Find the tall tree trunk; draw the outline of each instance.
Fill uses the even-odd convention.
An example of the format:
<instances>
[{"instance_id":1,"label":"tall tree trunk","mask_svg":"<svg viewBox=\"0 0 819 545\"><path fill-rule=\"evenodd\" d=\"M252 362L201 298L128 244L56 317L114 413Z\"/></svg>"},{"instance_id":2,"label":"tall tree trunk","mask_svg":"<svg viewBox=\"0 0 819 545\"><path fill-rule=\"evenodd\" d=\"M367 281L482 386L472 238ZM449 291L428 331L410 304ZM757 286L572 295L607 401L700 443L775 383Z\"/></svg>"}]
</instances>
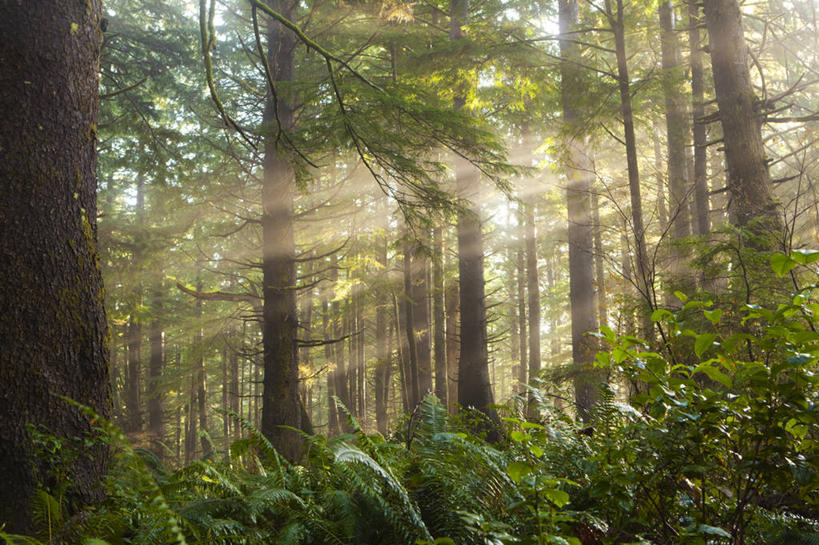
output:
<instances>
[{"instance_id":1,"label":"tall tree trunk","mask_svg":"<svg viewBox=\"0 0 819 545\"><path fill-rule=\"evenodd\" d=\"M164 334L160 318L163 312L161 283L153 289L152 298L153 305L149 336L150 351L149 368L149 374L147 388L148 428L153 451L160 459L164 457L164 448L162 444L164 438L163 391L162 378L165 358Z\"/></svg>"},{"instance_id":2,"label":"tall tree trunk","mask_svg":"<svg viewBox=\"0 0 819 545\"><path fill-rule=\"evenodd\" d=\"M591 198L592 184L591 169L584 135L576 133L577 129L573 127L580 116L579 108L575 99L579 94L581 79L579 68L579 47L569 36L577 22L577 0L560 0L559 13L561 38L560 42L561 58L561 81L563 121L571 130L567 146L569 154L566 171L567 184L566 188L568 227L570 302L575 398L579 416L585 421L598 397L598 375L593 366L596 344L590 333L598 328L595 303L592 216Z\"/></svg>"},{"instance_id":3,"label":"tall tree trunk","mask_svg":"<svg viewBox=\"0 0 819 545\"><path fill-rule=\"evenodd\" d=\"M516 248L516 278L517 296L518 342L518 366L517 381L520 383L519 392L525 392L523 385L527 384L528 356L527 318L526 309L526 286L528 281L526 275L526 259L525 236L525 229L522 229L520 245Z\"/></svg>"},{"instance_id":4,"label":"tall tree trunk","mask_svg":"<svg viewBox=\"0 0 819 545\"><path fill-rule=\"evenodd\" d=\"M196 353L196 397L197 401L196 406L199 422L199 431L201 434L202 456L207 458L211 456L211 445L207 435L208 426L207 409L207 378L205 366L205 352L203 330L201 326L202 316L202 299L197 299L196 305L197 309L197 318L200 323L194 342L194 349ZM203 288L201 281L198 281L197 289L200 293Z\"/></svg>"},{"instance_id":5,"label":"tall tree trunk","mask_svg":"<svg viewBox=\"0 0 819 545\"><path fill-rule=\"evenodd\" d=\"M729 218L736 226L746 227L755 221L754 232L764 238L751 243L758 248L774 248L781 242L783 226L779 208L773 197L772 185L767 166L761 132L761 122L747 64L747 48L744 38L740 9L736 0L708 0L705 4L705 17L710 39L711 62L717 101L724 138L728 179L727 184L731 197L729 204Z\"/></svg>"},{"instance_id":6,"label":"tall tree trunk","mask_svg":"<svg viewBox=\"0 0 819 545\"><path fill-rule=\"evenodd\" d=\"M440 226L436 226L433 231L433 299L432 303L433 309L434 335L435 395L445 407L448 403L447 390L445 319L444 292L445 288L443 262L443 231Z\"/></svg>"},{"instance_id":7,"label":"tall tree trunk","mask_svg":"<svg viewBox=\"0 0 819 545\"><path fill-rule=\"evenodd\" d=\"M335 394L335 370L332 369L327 372L326 382L328 411L327 432L328 436L333 436L339 432L337 409L334 398ZM330 318L330 307L328 303L328 294L322 295L322 328L324 339L331 339ZM334 346L328 343L324 345L325 359L332 368L335 358Z\"/></svg>"},{"instance_id":8,"label":"tall tree trunk","mask_svg":"<svg viewBox=\"0 0 819 545\"><path fill-rule=\"evenodd\" d=\"M454 414L458 397L458 376L460 345L460 337L458 329L459 317L459 289L456 282L446 283L444 296L445 302L446 367L448 410Z\"/></svg>"},{"instance_id":9,"label":"tall tree trunk","mask_svg":"<svg viewBox=\"0 0 819 545\"><path fill-rule=\"evenodd\" d=\"M663 70L662 82L665 110L668 158L667 169L669 184L669 210L673 238L678 240L691 235L688 205L689 183L686 165L686 144L688 132L685 97L682 87L684 78L678 42L673 22L673 10L671 0L666 0L659 4L658 11L661 33L662 66ZM678 250L673 252L676 272L679 272L679 265L684 256Z\"/></svg>"},{"instance_id":10,"label":"tall tree trunk","mask_svg":"<svg viewBox=\"0 0 819 545\"><path fill-rule=\"evenodd\" d=\"M529 309L528 320L529 343L528 348L528 373L530 382L539 377L541 368L540 322L541 318L539 279L537 262L536 239L533 203L529 203L524 209L527 279L528 305ZM537 416L533 394L530 392L528 414L533 417Z\"/></svg>"},{"instance_id":11,"label":"tall tree trunk","mask_svg":"<svg viewBox=\"0 0 819 545\"><path fill-rule=\"evenodd\" d=\"M706 130L705 124L700 121L705 114L704 101L704 82L701 37L700 27L702 23L699 4L691 1L688 5L688 15L690 56L692 100L692 117L694 156L694 187L695 217L696 235L705 236L710 232L710 208L707 181Z\"/></svg>"},{"instance_id":12,"label":"tall tree trunk","mask_svg":"<svg viewBox=\"0 0 819 545\"><path fill-rule=\"evenodd\" d=\"M409 405L412 411L419 403L421 398L420 385L418 373L418 344L414 327L416 322L415 317L415 306L412 301L413 286L412 269L412 262L413 244L407 235L404 242L403 272L404 288L403 301L405 334L407 339L407 349L406 354L407 358L406 375L409 396Z\"/></svg>"},{"instance_id":13,"label":"tall tree trunk","mask_svg":"<svg viewBox=\"0 0 819 545\"><path fill-rule=\"evenodd\" d=\"M298 324L296 294L295 249L293 222L293 203L295 188L295 172L290 158L274 132L278 122L286 132L294 127L292 97L282 95L275 104L269 92L263 116L263 125L268 132L264 140L262 200L263 262L263 332L264 372L261 431L287 460L294 461L300 457L302 448L301 435L282 427L303 428L301 407L298 390ZM293 80L296 41L293 33L272 19L268 24L267 42L268 46L267 59L276 82L288 82ZM295 4L284 0L271 0L268 4L291 21L295 14Z\"/></svg>"},{"instance_id":14,"label":"tall tree trunk","mask_svg":"<svg viewBox=\"0 0 819 545\"><path fill-rule=\"evenodd\" d=\"M4 2L0 22L0 111L3 117L0 126L0 178L3 182L3 203L0 212L0 309L0 345L0 475L0 519L8 524L4 530L11 533L32 531L31 501L39 480L47 485L58 459L35 459L28 426L44 426L68 447L75 441L93 436L89 417L57 396L63 396L87 405L107 418L110 408L107 331L97 249L96 218L96 141L101 2L90 0L86 2ZM89 449L77 444L78 453L67 468L70 486L67 494L72 510L103 496L100 480L107 468L108 448L99 440Z\"/></svg>"},{"instance_id":15,"label":"tall tree trunk","mask_svg":"<svg viewBox=\"0 0 819 545\"><path fill-rule=\"evenodd\" d=\"M600 219L600 209L599 196L597 190L592 188L591 196L592 200L593 226L594 230L595 274L598 316L599 326L608 325L608 310L607 293L604 260L604 253L602 241L602 227Z\"/></svg>"},{"instance_id":16,"label":"tall tree trunk","mask_svg":"<svg viewBox=\"0 0 819 545\"><path fill-rule=\"evenodd\" d=\"M133 315L129 318L128 335L128 360L126 386L126 428L128 432L138 432L142 430L141 389L141 377L142 373L141 362L141 341L142 333L140 321L137 316Z\"/></svg>"},{"instance_id":17,"label":"tall tree trunk","mask_svg":"<svg viewBox=\"0 0 819 545\"><path fill-rule=\"evenodd\" d=\"M412 269L412 284L411 299L413 307L414 329L417 348L416 350L418 366L419 401L427 394L432 391L432 356L431 349L429 301L429 284L427 280L428 266L428 259L426 250L423 246L428 242L428 237L423 234L423 240L418 240L413 244Z\"/></svg>"},{"instance_id":18,"label":"tall tree trunk","mask_svg":"<svg viewBox=\"0 0 819 545\"><path fill-rule=\"evenodd\" d=\"M618 83L621 105L621 111L623 118L631 211L632 226L634 234L637 268L637 286L642 296L650 301L652 290L648 258L646 247L636 143L630 85L625 44L625 32L623 6L622 0L616 0L616 12L612 11L611 0L605 0L606 13L615 39L615 48L618 72Z\"/></svg>"},{"instance_id":19,"label":"tall tree trunk","mask_svg":"<svg viewBox=\"0 0 819 545\"><path fill-rule=\"evenodd\" d=\"M473 203L469 209L459 211L457 221L459 272L460 319L460 352L458 390L458 401L461 406L474 408L483 412L493 421L498 421L497 413L491 407L494 401L489 376L489 369L484 270L483 265L483 243L480 205L476 202L479 181L476 169L461 158L456 158L455 174L458 196ZM450 41L456 42L465 38L464 28L469 12L468 0L452 0L450 7ZM459 111L465 107L465 89L459 89L454 100L454 108ZM490 439L496 439L496 434L493 429L490 433Z\"/></svg>"},{"instance_id":20,"label":"tall tree trunk","mask_svg":"<svg viewBox=\"0 0 819 545\"><path fill-rule=\"evenodd\" d=\"M385 286L381 286L377 293L376 310L375 338L376 364L374 381L375 385L375 413L377 429L382 435L386 435L388 426L387 409L387 403L389 391L389 384L388 380L390 361L387 344L389 336L387 322L388 318L387 311L388 303ZM387 239L380 239L378 244L377 259L382 271L387 271ZM386 272L380 281L386 282Z\"/></svg>"}]
</instances>

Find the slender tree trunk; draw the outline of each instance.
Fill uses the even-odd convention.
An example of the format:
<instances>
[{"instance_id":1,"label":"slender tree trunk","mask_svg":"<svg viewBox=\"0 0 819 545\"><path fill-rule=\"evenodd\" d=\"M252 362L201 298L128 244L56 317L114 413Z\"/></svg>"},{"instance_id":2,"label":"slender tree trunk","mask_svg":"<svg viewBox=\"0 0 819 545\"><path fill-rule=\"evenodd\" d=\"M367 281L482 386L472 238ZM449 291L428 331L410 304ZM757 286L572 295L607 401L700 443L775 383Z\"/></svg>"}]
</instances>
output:
<instances>
[{"instance_id":1,"label":"slender tree trunk","mask_svg":"<svg viewBox=\"0 0 819 545\"><path fill-rule=\"evenodd\" d=\"M650 300L651 294L649 262L646 247L639 173L629 75L625 45L625 33L623 7L622 0L616 0L616 13L611 10L611 0L605 0L607 16L614 34L618 73L618 82L621 104L621 111L623 118L630 199L631 203L631 217L634 234L637 268L638 289L646 300Z\"/></svg>"},{"instance_id":2,"label":"slender tree trunk","mask_svg":"<svg viewBox=\"0 0 819 545\"><path fill-rule=\"evenodd\" d=\"M334 347L332 344L324 344L325 358L331 368L327 373L326 384L327 391L328 427L327 432L328 436L333 436L339 432L337 409L336 404L333 398L335 395L335 372L332 368L335 360ZM323 336L326 340L331 338L330 321L330 308L328 302L328 297L325 293L322 298L322 324Z\"/></svg>"},{"instance_id":3,"label":"slender tree trunk","mask_svg":"<svg viewBox=\"0 0 819 545\"><path fill-rule=\"evenodd\" d=\"M39 482L48 486L49 473L66 459L35 458L28 426L46 428L69 448L77 444L77 456L59 469L68 485L69 515L87 503L103 497L100 481L108 466L108 448L98 440L89 449L80 442L93 436L90 418L58 397L63 396L87 405L107 418L110 411L110 395L107 332L97 248L96 141L101 2L92 0L85 2L3 2L0 20L0 151L0 178L3 182L3 203L0 212L0 384L3 388L0 397L0 520L7 524L4 531L13 533L33 531L31 501Z\"/></svg>"},{"instance_id":4,"label":"slender tree trunk","mask_svg":"<svg viewBox=\"0 0 819 545\"><path fill-rule=\"evenodd\" d=\"M772 185L767 166L761 134L761 125L757 98L754 93L747 62L747 47L745 42L739 6L736 0L708 0L705 4L705 17L710 39L710 52L715 91L723 130L728 177L727 185L731 196L729 203L729 218L735 225L744 227L754 223L753 230L764 240L752 241L752 245L761 249L776 247L781 241L783 227L779 208L773 197Z\"/></svg>"},{"instance_id":5,"label":"slender tree trunk","mask_svg":"<svg viewBox=\"0 0 819 545\"><path fill-rule=\"evenodd\" d=\"M387 331L387 308L388 302L386 289L382 286L378 291L376 306L376 331L375 338L376 364L374 381L375 385L375 412L377 429L382 435L386 435L388 426L387 409L387 403L389 391L388 373L390 364L390 360L387 345L389 337ZM387 271L387 240L379 240L377 259L383 271ZM386 278L382 278L383 283Z\"/></svg>"},{"instance_id":6,"label":"slender tree trunk","mask_svg":"<svg viewBox=\"0 0 819 545\"><path fill-rule=\"evenodd\" d=\"M142 333L139 318L132 315L129 320L128 335L128 361L126 387L126 413L127 431L132 432L141 432L142 424L141 395L141 341Z\"/></svg>"},{"instance_id":7,"label":"slender tree trunk","mask_svg":"<svg viewBox=\"0 0 819 545\"><path fill-rule=\"evenodd\" d=\"M429 294L429 284L427 280L428 258L425 249L421 247L428 241L425 235L423 240L419 240L413 244L412 268L412 284L411 299L413 307L414 329L416 344L416 349L418 368L419 400L432 391L432 360L430 331Z\"/></svg>"},{"instance_id":8,"label":"slender tree trunk","mask_svg":"<svg viewBox=\"0 0 819 545\"><path fill-rule=\"evenodd\" d=\"M205 351L203 335L203 330L201 326L202 316L202 299L197 299L196 305L197 309L197 319L201 322L195 338L194 347L196 354L196 389L197 409L199 421L199 431L201 434L202 456L207 458L211 456L211 447L210 442L206 434L208 429L207 406L207 376L205 366ZM197 289L200 293L203 289L201 281L197 284Z\"/></svg>"},{"instance_id":9,"label":"slender tree trunk","mask_svg":"<svg viewBox=\"0 0 819 545\"><path fill-rule=\"evenodd\" d=\"M458 378L460 343L460 336L458 328L459 318L459 289L456 282L448 283L445 288L445 305L446 367L448 410L454 414L458 397Z\"/></svg>"},{"instance_id":10,"label":"slender tree trunk","mask_svg":"<svg viewBox=\"0 0 819 545\"><path fill-rule=\"evenodd\" d=\"M700 27L702 23L699 4L691 1L688 5L688 13L690 57L692 100L692 117L694 156L694 194L696 235L705 236L710 232L710 208L707 181L706 132L705 124L700 121L705 114L704 101L704 82L701 37Z\"/></svg>"},{"instance_id":11,"label":"slender tree trunk","mask_svg":"<svg viewBox=\"0 0 819 545\"><path fill-rule=\"evenodd\" d=\"M516 268L517 305L518 333L518 368L517 379L520 385L519 391L524 392L523 385L527 384L528 356L527 318L526 309L526 285L528 281L526 274L526 259L525 232L522 232L521 243L516 250L516 255L517 259Z\"/></svg>"},{"instance_id":12,"label":"slender tree trunk","mask_svg":"<svg viewBox=\"0 0 819 545\"><path fill-rule=\"evenodd\" d=\"M150 351L147 404L148 408L148 431L151 439L153 451L160 459L164 458L164 448L162 444L164 437L164 424L163 405L164 389L162 383L163 370L165 363L165 357L164 334L159 316L163 315L162 295L161 286L156 286L153 291L152 298L153 302L152 319L149 335Z\"/></svg>"},{"instance_id":13,"label":"slender tree trunk","mask_svg":"<svg viewBox=\"0 0 819 545\"><path fill-rule=\"evenodd\" d=\"M525 233L526 253L528 305L529 309L528 320L529 344L528 349L528 372L530 383L534 378L539 378L541 367L540 325L541 319L540 293L537 260L536 239L533 202L524 207L525 221ZM537 416L534 398L530 393L528 414L533 417Z\"/></svg>"},{"instance_id":14,"label":"slender tree trunk","mask_svg":"<svg viewBox=\"0 0 819 545\"><path fill-rule=\"evenodd\" d=\"M414 328L415 322L415 306L412 301L413 284L412 275L412 242L406 237L404 244L403 274L404 284L404 308L404 323L407 342L407 364L406 373L409 395L409 404L412 411L417 406L421 398L420 385L418 373L418 344Z\"/></svg>"},{"instance_id":15,"label":"slender tree trunk","mask_svg":"<svg viewBox=\"0 0 819 545\"><path fill-rule=\"evenodd\" d=\"M409 369L408 343L405 336L401 334L402 330L402 326L401 317L406 315L405 307L406 301L402 296L400 302L395 294L393 296L393 309L394 327L397 343L397 348L399 359L399 381L401 393L402 405L404 413L409 413L410 409L411 388L408 369Z\"/></svg>"},{"instance_id":16,"label":"slender tree trunk","mask_svg":"<svg viewBox=\"0 0 819 545\"><path fill-rule=\"evenodd\" d=\"M600 209L599 196L596 190L592 188L591 196L594 228L595 275L597 299L598 318L599 326L608 325L608 310L607 293L604 260L604 251L602 241L602 227L600 219Z\"/></svg>"},{"instance_id":17,"label":"slender tree trunk","mask_svg":"<svg viewBox=\"0 0 819 545\"><path fill-rule=\"evenodd\" d=\"M434 336L435 395L445 407L448 403L447 388L445 328L444 288L443 249L443 235L441 226L436 226L433 232L433 301Z\"/></svg>"}]
</instances>

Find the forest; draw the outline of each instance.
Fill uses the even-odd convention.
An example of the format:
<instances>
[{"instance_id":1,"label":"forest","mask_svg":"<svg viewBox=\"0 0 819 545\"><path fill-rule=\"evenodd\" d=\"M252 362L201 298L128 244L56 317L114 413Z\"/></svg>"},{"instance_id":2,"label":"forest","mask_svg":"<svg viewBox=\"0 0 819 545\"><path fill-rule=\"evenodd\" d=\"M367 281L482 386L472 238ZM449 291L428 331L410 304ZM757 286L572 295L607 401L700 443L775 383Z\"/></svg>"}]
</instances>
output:
<instances>
[{"instance_id":1,"label":"forest","mask_svg":"<svg viewBox=\"0 0 819 545\"><path fill-rule=\"evenodd\" d=\"M386 545L805 545L819 542L819 136L819 28L813 0L0 0L0 431L0 542L9 545L279 544Z\"/></svg>"}]
</instances>

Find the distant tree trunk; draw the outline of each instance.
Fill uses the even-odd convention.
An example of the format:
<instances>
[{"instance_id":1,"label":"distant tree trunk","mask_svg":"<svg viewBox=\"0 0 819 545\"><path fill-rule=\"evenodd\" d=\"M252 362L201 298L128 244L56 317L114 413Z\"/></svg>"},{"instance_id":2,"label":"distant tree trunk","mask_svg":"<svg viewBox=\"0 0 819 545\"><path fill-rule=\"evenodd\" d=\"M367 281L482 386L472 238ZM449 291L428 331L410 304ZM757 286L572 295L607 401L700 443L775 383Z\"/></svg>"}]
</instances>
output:
<instances>
[{"instance_id":1,"label":"distant tree trunk","mask_svg":"<svg viewBox=\"0 0 819 545\"><path fill-rule=\"evenodd\" d=\"M775 247L780 243L783 227L779 209L774 199L761 136L761 122L747 64L747 47L745 42L739 6L736 0L709 0L704 4L706 23L710 39L710 52L715 91L723 130L728 177L727 185L731 196L729 204L729 218L735 225L745 227L757 220L754 231L766 239L751 244L761 249Z\"/></svg>"},{"instance_id":2,"label":"distant tree trunk","mask_svg":"<svg viewBox=\"0 0 819 545\"><path fill-rule=\"evenodd\" d=\"M416 344L416 349L418 369L419 401L432 390L432 361L430 329L429 296L429 285L427 281L428 261L426 250L422 247L429 239L424 235L422 240L418 240L413 245L412 254L412 283L411 300L413 307L414 329Z\"/></svg>"},{"instance_id":3,"label":"distant tree trunk","mask_svg":"<svg viewBox=\"0 0 819 545\"><path fill-rule=\"evenodd\" d=\"M107 330L97 249L96 218L96 142L101 2L92 0L85 2L3 2L0 20L0 116L0 178L3 182L3 202L0 214L0 382L3 391L0 397L0 520L6 523L5 531L13 533L33 531L31 500L38 485L68 484L69 513L103 496L100 480L108 467L108 448L98 440L90 449L80 443L61 483L51 482L59 459L35 458L28 425L45 427L68 446L93 435L89 418L57 396L64 396L86 405L107 418L110 411Z\"/></svg>"},{"instance_id":4,"label":"distant tree trunk","mask_svg":"<svg viewBox=\"0 0 819 545\"><path fill-rule=\"evenodd\" d=\"M298 322L296 297L295 250L293 219L293 203L296 181L292 160L281 146L274 129L279 122L285 131L291 131L294 125L293 98L281 95L275 105L269 91L263 117L263 124L267 132L264 139L264 167L262 188L263 276L263 330L264 372L261 431L287 460L294 461L300 457L302 449L301 435L282 427L303 428L302 411L298 390L299 381L298 360ZM288 82L293 80L296 40L294 34L272 19L267 26L268 61L275 81ZM272 8L292 20L295 15L295 4L282 0L272 0L268 3Z\"/></svg>"},{"instance_id":5,"label":"distant tree trunk","mask_svg":"<svg viewBox=\"0 0 819 545\"><path fill-rule=\"evenodd\" d=\"M389 384L388 380L390 361L387 345L388 340L387 309L388 303L385 286L381 285L377 292L375 327L376 331L375 338L376 364L374 381L375 385L375 412L377 429L382 435L386 435L388 426L387 409L387 403L389 391ZM377 253L377 259L383 271L387 271L387 241L384 239L379 241Z\"/></svg>"},{"instance_id":6,"label":"distant tree trunk","mask_svg":"<svg viewBox=\"0 0 819 545\"><path fill-rule=\"evenodd\" d=\"M415 306L412 301L413 284L412 271L412 262L413 244L407 237L404 242L403 272L404 288L403 301L405 334L407 339L407 348L406 353L407 359L406 374L409 396L409 408L413 411L420 401L421 397L418 369L418 344L414 330L415 320Z\"/></svg>"},{"instance_id":7,"label":"distant tree trunk","mask_svg":"<svg viewBox=\"0 0 819 545\"><path fill-rule=\"evenodd\" d=\"M673 22L673 10L671 0L666 0L659 4L658 11L661 33L662 66L663 70L662 84L664 97L667 139L668 160L667 167L670 193L669 206L673 238L678 240L691 235L689 217L688 198L690 190L686 164L686 146L688 127L686 112L685 97L682 87L684 78L680 56L680 48ZM684 257L678 250L673 252L675 265L679 273L679 264Z\"/></svg>"},{"instance_id":8,"label":"distant tree trunk","mask_svg":"<svg viewBox=\"0 0 819 545\"><path fill-rule=\"evenodd\" d=\"M435 395L445 407L448 403L447 386L445 328L444 285L443 254L443 235L441 226L436 226L433 231L433 294L434 348L435 383Z\"/></svg>"},{"instance_id":9,"label":"distant tree trunk","mask_svg":"<svg viewBox=\"0 0 819 545\"><path fill-rule=\"evenodd\" d=\"M203 330L201 326L202 314L202 299L197 299L196 303L197 313L197 318L200 324L195 337L194 344L194 349L196 352L196 405L199 422L199 431L201 435L202 455L207 458L211 456L211 446L206 434L208 429L207 406L206 400L207 394L207 378L204 355L205 351L203 334ZM201 292L204 289L200 280L197 285L197 291Z\"/></svg>"},{"instance_id":10,"label":"distant tree trunk","mask_svg":"<svg viewBox=\"0 0 819 545\"><path fill-rule=\"evenodd\" d=\"M665 233L669 223L666 199L666 186L663 163L663 157L661 149L662 133L659 120L655 119L653 122L653 150L654 168L656 184L659 227L660 233Z\"/></svg>"},{"instance_id":11,"label":"distant tree trunk","mask_svg":"<svg viewBox=\"0 0 819 545\"><path fill-rule=\"evenodd\" d=\"M528 305L529 309L528 320L529 343L528 350L528 373L530 382L539 377L541 368L541 352L540 337L541 315L540 298L539 277L538 273L534 213L534 202L524 207L525 221L525 233L527 276ZM530 392L528 414L533 417L537 415L533 396Z\"/></svg>"},{"instance_id":12,"label":"distant tree trunk","mask_svg":"<svg viewBox=\"0 0 819 545\"><path fill-rule=\"evenodd\" d=\"M694 193L696 234L703 236L710 232L710 208L707 181L706 130L705 124L700 121L705 114L704 101L704 82L701 37L700 26L702 22L700 15L700 6L696 3L692 2L688 4L688 31L690 51L689 59L691 71L692 107L692 117L694 156Z\"/></svg>"},{"instance_id":13,"label":"distant tree trunk","mask_svg":"<svg viewBox=\"0 0 819 545\"><path fill-rule=\"evenodd\" d=\"M191 369L191 381L189 402L186 406L186 423L185 446L185 463L187 464L194 460L196 447L197 430L195 414L195 410L197 398L197 369Z\"/></svg>"},{"instance_id":14,"label":"distant tree trunk","mask_svg":"<svg viewBox=\"0 0 819 545\"><path fill-rule=\"evenodd\" d=\"M139 318L133 315L129 318L128 335L128 360L126 384L126 428L128 432L139 432L142 428L141 395L141 341L142 333Z\"/></svg>"},{"instance_id":15,"label":"distant tree trunk","mask_svg":"<svg viewBox=\"0 0 819 545\"><path fill-rule=\"evenodd\" d=\"M458 329L459 315L459 289L456 282L446 283L444 296L446 317L445 322L447 390L448 408L450 412L454 414L458 397L458 377L460 342L460 337Z\"/></svg>"},{"instance_id":16,"label":"distant tree trunk","mask_svg":"<svg viewBox=\"0 0 819 545\"><path fill-rule=\"evenodd\" d=\"M409 366L408 361L408 343L405 336L402 333L402 316L405 316L405 309L406 299L402 296L399 302L399 295L393 294L393 309L394 327L397 343L397 349L399 362L399 381L403 411L405 413L409 413L410 409L410 405L411 389L408 370Z\"/></svg>"},{"instance_id":17,"label":"distant tree trunk","mask_svg":"<svg viewBox=\"0 0 819 545\"><path fill-rule=\"evenodd\" d=\"M324 348L325 358L331 368L327 373L326 383L327 391L328 425L327 436L333 436L339 432L339 427L336 404L333 398L335 395L335 372L332 368L335 359L334 354L334 345L325 343ZM325 293L322 298L322 326L323 336L326 340L331 338L330 319L330 308L328 302L328 297Z\"/></svg>"},{"instance_id":18,"label":"distant tree trunk","mask_svg":"<svg viewBox=\"0 0 819 545\"><path fill-rule=\"evenodd\" d=\"M600 219L600 209L599 196L596 190L592 188L592 206L594 230L595 274L597 299L598 321L600 326L608 325L608 310L606 281L604 263L604 251L602 241L602 227Z\"/></svg>"},{"instance_id":19,"label":"distant tree trunk","mask_svg":"<svg viewBox=\"0 0 819 545\"><path fill-rule=\"evenodd\" d=\"M522 233L520 244L516 250L517 261L516 266L517 293L518 343L519 359L517 380L520 383L519 392L525 392L523 385L527 384L528 352L527 347L528 345L526 313L526 285L527 281L526 272L526 261L525 234L524 229L521 229ZM520 218L521 224L524 218Z\"/></svg>"},{"instance_id":20,"label":"distant tree trunk","mask_svg":"<svg viewBox=\"0 0 819 545\"><path fill-rule=\"evenodd\" d=\"M163 313L162 296L161 286L155 286L152 296L153 303L152 318L149 335L150 351L148 389L147 395L148 421L148 431L151 439L153 451L161 460L164 456L164 448L162 444L164 439L163 390L162 379L165 357L164 334L160 317Z\"/></svg>"},{"instance_id":21,"label":"distant tree trunk","mask_svg":"<svg viewBox=\"0 0 819 545\"><path fill-rule=\"evenodd\" d=\"M479 183L477 170L461 158L457 158L455 172L458 196L473 202L471 209L459 211L457 220L460 304L460 352L458 390L458 401L461 406L474 408L483 412L493 421L498 421L497 413L490 407L494 402L492 389L489 378L489 370L484 271L483 266L483 243L480 205L475 202ZM450 7L450 40L456 42L464 38L464 29L469 11L468 0L452 0ZM454 108L460 111L465 105L465 96L463 88L454 98ZM495 431L490 431L490 439L495 439Z\"/></svg>"}]
</instances>

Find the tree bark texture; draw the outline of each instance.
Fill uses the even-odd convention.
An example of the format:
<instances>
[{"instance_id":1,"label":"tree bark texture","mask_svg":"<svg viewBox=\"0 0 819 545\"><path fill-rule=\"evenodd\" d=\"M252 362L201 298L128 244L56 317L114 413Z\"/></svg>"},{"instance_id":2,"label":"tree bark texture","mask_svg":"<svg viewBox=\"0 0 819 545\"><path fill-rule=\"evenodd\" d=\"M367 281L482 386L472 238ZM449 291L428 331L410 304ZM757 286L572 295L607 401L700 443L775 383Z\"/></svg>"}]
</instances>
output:
<instances>
[{"instance_id":1,"label":"tree bark texture","mask_svg":"<svg viewBox=\"0 0 819 545\"><path fill-rule=\"evenodd\" d=\"M761 121L757 98L754 93L747 63L747 46L744 38L740 9L737 0L706 0L704 4L705 18L710 40L710 52L715 91L724 138L725 156L728 175L727 186L731 196L729 203L729 214L731 222L740 227L748 226L753 220L758 220L756 233L766 237L767 241L760 243L765 247L772 247L781 239L782 221L779 208L773 197L772 185L767 166L761 132Z\"/></svg>"},{"instance_id":2,"label":"tree bark texture","mask_svg":"<svg viewBox=\"0 0 819 545\"><path fill-rule=\"evenodd\" d=\"M447 382L445 328L444 285L443 252L443 237L442 228L439 226L434 228L433 235L433 287L432 298L434 330L433 334L434 346L435 394L444 406L447 406Z\"/></svg>"},{"instance_id":3,"label":"tree bark texture","mask_svg":"<svg viewBox=\"0 0 819 545\"><path fill-rule=\"evenodd\" d=\"M0 0L0 116L0 173L4 198L0 213L0 309L0 475L0 520L7 522L5 532L25 532L32 529L30 504L36 487L53 485L55 458L36 454L28 426L42 427L63 440L70 449L74 437L87 438L92 435L90 419L59 396L85 404L107 418L110 410L110 389L108 363L108 334L103 306L104 295L98 261L96 222L96 147L101 5L99 1L27 2ZM102 497L100 481L108 465L108 449L99 442L79 452L68 469L72 481L66 496L71 510Z\"/></svg>"},{"instance_id":4,"label":"tree bark texture","mask_svg":"<svg viewBox=\"0 0 819 545\"><path fill-rule=\"evenodd\" d=\"M536 246L536 236L534 216L534 211L531 204L525 208L525 232L528 304L529 309L528 318L528 332L529 336L528 351L528 375L530 383L540 376L541 364L541 346L540 331L541 317L540 294ZM535 416L534 396L530 392L528 412L530 416Z\"/></svg>"},{"instance_id":5,"label":"tree bark texture","mask_svg":"<svg viewBox=\"0 0 819 545\"><path fill-rule=\"evenodd\" d=\"M703 23L700 14L700 6L692 1L688 6L688 31L690 52L689 61L691 72L692 110L692 128L694 151L694 202L696 234L702 236L707 235L710 231L710 207L707 180L706 127L701 121L705 113L704 102L704 81L700 24Z\"/></svg>"},{"instance_id":6,"label":"tree bark texture","mask_svg":"<svg viewBox=\"0 0 819 545\"><path fill-rule=\"evenodd\" d=\"M262 203L263 258L263 338L264 368L261 431L285 458L294 462L301 454L301 438L297 433L281 428L286 426L302 429L302 413L298 390L298 320L297 316L293 203L295 188L295 173L290 155L281 146L276 134L277 120L287 132L295 125L291 97L281 96L275 104L269 92L263 118L264 125L270 131L265 137L263 166ZM288 82L293 80L296 41L293 33L277 22L269 21L267 37L269 63L275 82ZM283 0L271 0L270 6L290 19L294 17L294 4Z\"/></svg>"}]
</instances>

